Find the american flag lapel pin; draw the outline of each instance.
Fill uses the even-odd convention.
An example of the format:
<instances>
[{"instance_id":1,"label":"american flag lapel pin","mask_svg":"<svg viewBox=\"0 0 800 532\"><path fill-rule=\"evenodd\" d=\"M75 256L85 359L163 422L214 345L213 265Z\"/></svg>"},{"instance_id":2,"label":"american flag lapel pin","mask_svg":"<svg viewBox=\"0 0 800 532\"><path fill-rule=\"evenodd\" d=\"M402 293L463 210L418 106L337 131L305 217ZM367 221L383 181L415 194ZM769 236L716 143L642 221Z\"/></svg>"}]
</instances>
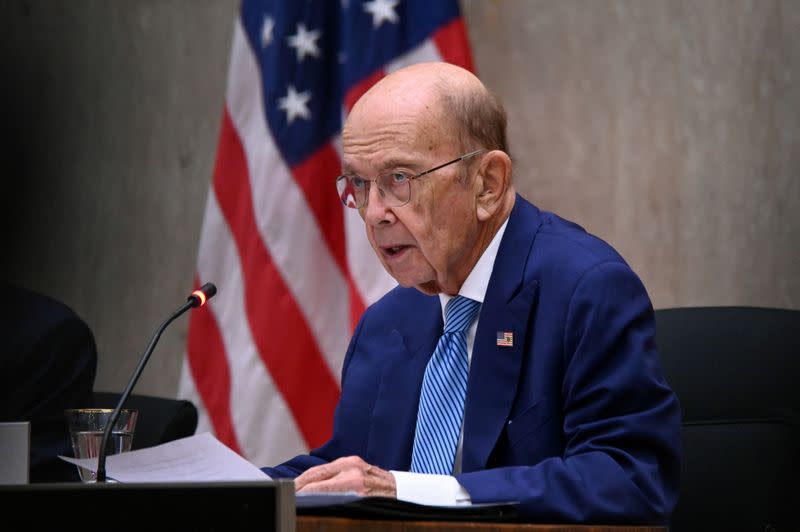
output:
<instances>
[{"instance_id":1,"label":"american flag lapel pin","mask_svg":"<svg viewBox=\"0 0 800 532\"><path fill-rule=\"evenodd\" d=\"M513 347L513 332L509 331L497 331L496 346Z\"/></svg>"}]
</instances>

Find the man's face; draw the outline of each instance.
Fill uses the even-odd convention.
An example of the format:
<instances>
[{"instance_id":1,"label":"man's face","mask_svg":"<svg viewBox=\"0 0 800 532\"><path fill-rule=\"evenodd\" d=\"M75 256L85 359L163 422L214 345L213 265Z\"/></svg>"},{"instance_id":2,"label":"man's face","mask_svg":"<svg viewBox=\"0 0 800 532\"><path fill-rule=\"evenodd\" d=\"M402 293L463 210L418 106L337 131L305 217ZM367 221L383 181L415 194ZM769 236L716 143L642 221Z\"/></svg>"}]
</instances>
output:
<instances>
[{"instance_id":1,"label":"man's face","mask_svg":"<svg viewBox=\"0 0 800 532\"><path fill-rule=\"evenodd\" d=\"M387 271L404 287L416 287L424 293L433 294L441 292L456 293L474 264L480 251L477 244L478 225L474 171L468 172L468 160L445 167L411 182L411 200L401 207L389 207L384 204L374 183L370 187L369 202L359 211L365 222L368 239ZM363 111L349 120L343 135L344 166L346 171L371 179L382 173L399 171L411 176L463 155L454 137L446 128L446 121L433 112L403 111L403 105L381 106L378 112Z\"/></svg>"}]
</instances>

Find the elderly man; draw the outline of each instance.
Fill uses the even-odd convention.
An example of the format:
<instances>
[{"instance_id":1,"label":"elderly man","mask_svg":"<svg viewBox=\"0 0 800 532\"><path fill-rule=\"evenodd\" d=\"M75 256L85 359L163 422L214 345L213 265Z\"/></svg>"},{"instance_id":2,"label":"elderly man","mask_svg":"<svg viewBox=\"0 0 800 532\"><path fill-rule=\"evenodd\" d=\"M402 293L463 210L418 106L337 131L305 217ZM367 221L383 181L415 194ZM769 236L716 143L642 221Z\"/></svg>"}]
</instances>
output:
<instances>
[{"instance_id":1,"label":"elderly man","mask_svg":"<svg viewBox=\"0 0 800 532\"><path fill-rule=\"evenodd\" d=\"M384 266L400 285L366 310L355 331L344 362L342 389L331 439L319 449L264 471L274 477L294 477L297 492L348 491L436 504L518 501L525 518L545 521L666 523L678 496L680 410L677 400L662 375L655 343L652 304L639 278L611 247L574 224L540 210L515 193L505 137L506 116L502 107L474 75L450 64L428 63L404 68L380 80L355 104L343 130L344 172L336 181L343 204L359 210L370 242Z\"/></svg>"}]
</instances>

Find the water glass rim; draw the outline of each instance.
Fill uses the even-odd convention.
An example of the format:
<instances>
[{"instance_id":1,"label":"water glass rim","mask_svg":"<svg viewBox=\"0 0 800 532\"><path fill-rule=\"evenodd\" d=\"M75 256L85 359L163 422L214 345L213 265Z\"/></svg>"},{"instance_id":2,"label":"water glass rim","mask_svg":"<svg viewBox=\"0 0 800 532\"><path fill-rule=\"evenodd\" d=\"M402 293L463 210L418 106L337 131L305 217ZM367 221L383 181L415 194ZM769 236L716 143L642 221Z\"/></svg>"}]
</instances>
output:
<instances>
[{"instance_id":1,"label":"water glass rim","mask_svg":"<svg viewBox=\"0 0 800 532\"><path fill-rule=\"evenodd\" d=\"M114 408L73 408L69 409L65 409L65 413L112 413L114 410ZM124 408L119 412L133 412L137 409L128 408Z\"/></svg>"}]
</instances>

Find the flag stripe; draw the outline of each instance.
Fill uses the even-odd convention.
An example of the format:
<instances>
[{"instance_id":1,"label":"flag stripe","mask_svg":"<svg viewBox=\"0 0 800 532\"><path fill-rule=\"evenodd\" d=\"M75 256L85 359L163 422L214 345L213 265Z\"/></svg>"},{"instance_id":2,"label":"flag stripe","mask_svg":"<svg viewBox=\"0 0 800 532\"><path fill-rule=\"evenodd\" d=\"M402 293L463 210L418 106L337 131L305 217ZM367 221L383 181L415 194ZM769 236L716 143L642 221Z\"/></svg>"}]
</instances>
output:
<instances>
[{"instance_id":1,"label":"flag stripe","mask_svg":"<svg viewBox=\"0 0 800 532\"><path fill-rule=\"evenodd\" d=\"M442 59L438 49L431 39L427 39L418 46L407 53L397 57L396 59L388 63L385 68L386 74L391 73L410 65L418 63L437 61Z\"/></svg>"},{"instance_id":2,"label":"flag stripe","mask_svg":"<svg viewBox=\"0 0 800 532\"><path fill-rule=\"evenodd\" d=\"M462 18L458 17L445 25L433 34L433 39L444 61L457 65L474 72L474 66L470 48L466 29Z\"/></svg>"},{"instance_id":3,"label":"flag stripe","mask_svg":"<svg viewBox=\"0 0 800 532\"><path fill-rule=\"evenodd\" d=\"M273 464L288 458L286 449L304 448L305 443L293 418L289 415L286 404L261 358L251 334L244 307L244 288L238 251L216 200L216 196L212 192L209 196L205 214L198 261L198 276L202 279L213 279L224 288L208 304L221 334L230 373L230 408L222 412L231 418L240 449L248 459L257 464ZM277 414L258 419L252 415L254 405ZM273 445L263 445L264 440L270 441Z\"/></svg>"},{"instance_id":4,"label":"flag stripe","mask_svg":"<svg viewBox=\"0 0 800 532\"><path fill-rule=\"evenodd\" d=\"M320 445L329 437L332 425L332 415L339 393L338 385L314 342L298 342L297 338L306 339L313 337L295 300L283 282L282 278L257 232L253 231L256 226L245 155L227 112L222 123L218 164L214 177L214 192L233 235L242 261L246 313L254 339L260 354L293 415L307 444L312 447ZM305 392L307 388L315 390L316 398Z\"/></svg>"},{"instance_id":5,"label":"flag stripe","mask_svg":"<svg viewBox=\"0 0 800 532\"><path fill-rule=\"evenodd\" d=\"M314 349L322 353L329 368L337 380L341 369L342 353L346 350L350 331L348 284L325 242L321 229L316 223L303 194L281 156L264 119L263 100L260 96L260 77L257 64L252 54L241 26L237 26L234 35L235 58L232 63L237 83L230 83L228 89L228 107L232 123L244 150L252 202L248 207L254 214L254 226L280 275L279 282L288 288L288 294L300 308L304 321L303 330L308 327L314 335L308 337ZM295 330L291 326L284 331Z\"/></svg>"},{"instance_id":6,"label":"flag stripe","mask_svg":"<svg viewBox=\"0 0 800 532\"><path fill-rule=\"evenodd\" d=\"M291 169L294 178L302 190L329 247L335 261L346 279L350 305L350 326L354 327L365 307L364 302L349 272L346 257L344 224L342 206L332 199L337 197L334 172L341 166L339 157L332 143L327 143L307 160Z\"/></svg>"},{"instance_id":7,"label":"flag stripe","mask_svg":"<svg viewBox=\"0 0 800 532\"><path fill-rule=\"evenodd\" d=\"M208 411L217 437L220 441L236 452L241 453L230 415L230 375L221 336L215 320L208 308L202 308L192 313L189 322L187 351L189 363L194 381ZM195 287L200 287L200 282L195 280Z\"/></svg>"},{"instance_id":8,"label":"flag stripe","mask_svg":"<svg viewBox=\"0 0 800 532\"><path fill-rule=\"evenodd\" d=\"M313 154L303 162L294 166L291 170L295 181L300 188L318 225L322 229L324 238L336 262L343 274L346 270L342 211L332 198L336 198L335 174L330 174L331 170L339 167L339 159L331 144L325 144L322 148Z\"/></svg>"}]
</instances>

